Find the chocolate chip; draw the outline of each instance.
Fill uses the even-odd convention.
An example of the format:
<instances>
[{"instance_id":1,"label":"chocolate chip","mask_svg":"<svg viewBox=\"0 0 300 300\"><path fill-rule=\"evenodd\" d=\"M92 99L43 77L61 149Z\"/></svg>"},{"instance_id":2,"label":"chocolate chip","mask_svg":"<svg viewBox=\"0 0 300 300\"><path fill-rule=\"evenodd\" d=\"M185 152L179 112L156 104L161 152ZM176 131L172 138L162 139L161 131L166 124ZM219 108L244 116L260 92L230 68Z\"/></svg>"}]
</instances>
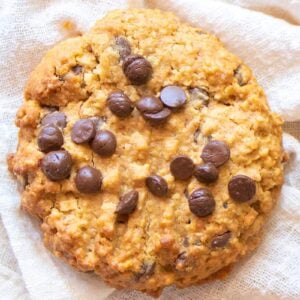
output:
<instances>
[{"instance_id":1,"label":"chocolate chip","mask_svg":"<svg viewBox=\"0 0 300 300\"><path fill-rule=\"evenodd\" d=\"M198 181L206 183L211 183L217 180L219 176L219 172L215 165L211 163L207 163L203 164L200 164L195 166L194 175Z\"/></svg>"},{"instance_id":2,"label":"chocolate chip","mask_svg":"<svg viewBox=\"0 0 300 300\"><path fill-rule=\"evenodd\" d=\"M170 117L171 113L170 109L166 108L163 108L162 110L156 113L147 113L143 114L144 119L148 121L153 125L158 125L163 123L166 122L169 117Z\"/></svg>"},{"instance_id":3,"label":"chocolate chip","mask_svg":"<svg viewBox=\"0 0 300 300\"><path fill-rule=\"evenodd\" d=\"M248 83L246 79L244 78L243 74L242 65L239 65L234 71L234 75L237 80L239 85L242 86L246 85Z\"/></svg>"},{"instance_id":4,"label":"chocolate chip","mask_svg":"<svg viewBox=\"0 0 300 300\"><path fill-rule=\"evenodd\" d=\"M41 151L46 153L55 150L59 150L63 144L64 143L64 139L62 133L58 127L54 126L47 126L42 128L38 135L37 142L38 146Z\"/></svg>"},{"instance_id":5,"label":"chocolate chip","mask_svg":"<svg viewBox=\"0 0 300 300\"><path fill-rule=\"evenodd\" d=\"M40 106L44 109L46 109L50 112L58 111L59 109L59 107L57 106L48 105L40 104Z\"/></svg>"},{"instance_id":6,"label":"chocolate chip","mask_svg":"<svg viewBox=\"0 0 300 300\"><path fill-rule=\"evenodd\" d=\"M194 170L194 164L192 160L188 156L184 155L179 155L172 160L170 164L170 170L175 179L182 180L186 180L190 178L193 174Z\"/></svg>"},{"instance_id":7,"label":"chocolate chip","mask_svg":"<svg viewBox=\"0 0 300 300\"><path fill-rule=\"evenodd\" d=\"M201 132L200 128L196 129L196 130L193 135L193 140L197 145L198 141L198 138Z\"/></svg>"},{"instance_id":8,"label":"chocolate chip","mask_svg":"<svg viewBox=\"0 0 300 300\"><path fill-rule=\"evenodd\" d=\"M115 153L116 149L117 143L115 135L111 132L107 130L100 130L96 133L95 137L91 143L91 146L93 151L101 156L106 157L112 156Z\"/></svg>"},{"instance_id":9,"label":"chocolate chip","mask_svg":"<svg viewBox=\"0 0 300 300\"><path fill-rule=\"evenodd\" d=\"M41 121L41 125L45 126L48 125L52 125L57 126L61 128L65 128L66 126L66 116L65 114L61 112L56 111L51 113L50 113L45 116Z\"/></svg>"},{"instance_id":10,"label":"chocolate chip","mask_svg":"<svg viewBox=\"0 0 300 300\"><path fill-rule=\"evenodd\" d=\"M178 86L171 85L163 88L160 93L160 98L163 103L170 108L178 108L184 105L187 99L184 90Z\"/></svg>"},{"instance_id":11,"label":"chocolate chip","mask_svg":"<svg viewBox=\"0 0 300 300\"><path fill-rule=\"evenodd\" d=\"M120 197L120 200L117 206L115 213L120 214L131 214L136 208L138 200L139 195L137 191L133 190L129 192Z\"/></svg>"},{"instance_id":12,"label":"chocolate chip","mask_svg":"<svg viewBox=\"0 0 300 300\"><path fill-rule=\"evenodd\" d=\"M82 66L78 65L76 65L72 67L72 71L75 75L79 75L82 71Z\"/></svg>"},{"instance_id":13,"label":"chocolate chip","mask_svg":"<svg viewBox=\"0 0 300 300\"><path fill-rule=\"evenodd\" d=\"M214 198L212 194L208 189L204 188L199 188L195 190L191 193L191 194L188 201L189 203L189 207L192 212L199 217L204 217L210 215L213 211L215 207L215 202Z\"/></svg>"},{"instance_id":14,"label":"chocolate chip","mask_svg":"<svg viewBox=\"0 0 300 300\"><path fill-rule=\"evenodd\" d=\"M119 223L123 224L127 222L129 219L129 215L123 214L118 214L116 217L116 221Z\"/></svg>"},{"instance_id":15,"label":"chocolate chip","mask_svg":"<svg viewBox=\"0 0 300 300\"><path fill-rule=\"evenodd\" d=\"M122 36L117 36L115 40L116 43L116 47L119 53L121 59L124 60L125 58L126 57L131 54L131 46L129 42L126 38Z\"/></svg>"},{"instance_id":16,"label":"chocolate chip","mask_svg":"<svg viewBox=\"0 0 300 300\"><path fill-rule=\"evenodd\" d=\"M149 61L142 56L140 55L129 55L124 59L123 66L123 70L125 75L133 85L140 85L145 83L150 79L153 72L152 66L151 65Z\"/></svg>"},{"instance_id":17,"label":"chocolate chip","mask_svg":"<svg viewBox=\"0 0 300 300\"><path fill-rule=\"evenodd\" d=\"M46 176L46 177L52 181L58 181L66 178L70 176L72 165L72 158L68 151L62 150L59 151L52 151L45 155L41 162L41 167L42 171Z\"/></svg>"},{"instance_id":18,"label":"chocolate chip","mask_svg":"<svg viewBox=\"0 0 300 300\"><path fill-rule=\"evenodd\" d=\"M226 202L223 203L223 208L226 209L228 208L228 203Z\"/></svg>"},{"instance_id":19,"label":"chocolate chip","mask_svg":"<svg viewBox=\"0 0 300 300\"><path fill-rule=\"evenodd\" d=\"M168 187L167 183L165 179L158 175L153 175L146 178L146 185L149 190L152 194L156 196L161 197L166 195L168 191Z\"/></svg>"},{"instance_id":20,"label":"chocolate chip","mask_svg":"<svg viewBox=\"0 0 300 300\"><path fill-rule=\"evenodd\" d=\"M165 122L169 117L171 113L171 112L168 108L164 108L163 103L157 98L153 96L146 96L139 100L136 104L137 109L141 112L144 119L148 121L153 125L161 124Z\"/></svg>"},{"instance_id":21,"label":"chocolate chip","mask_svg":"<svg viewBox=\"0 0 300 300\"><path fill-rule=\"evenodd\" d=\"M83 119L76 121L76 122L72 128L71 133L71 138L74 143L79 144L83 143L88 142L93 139L96 133L95 125L93 121L90 119Z\"/></svg>"},{"instance_id":22,"label":"chocolate chip","mask_svg":"<svg viewBox=\"0 0 300 300\"><path fill-rule=\"evenodd\" d=\"M93 193L100 191L102 185L102 181L103 179L102 174L98 169L88 166L84 166L78 170L77 174L75 178L75 183L78 190L82 193L88 194Z\"/></svg>"},{"instance_id":23,"label":"chocolate chip","mask_svg":"<svg viewBox=\"0 0 300 300\"><path fill-rule=\"evenodd\" d=\"M121 118L122 118L126 117L130 115L134 108L134 106L132 102L126 94L121 91L115 91L117 92L113 92L108 96L107 100L108 106L112 113L116 115Z\"/></svg>"},{"instance_id":24,"label":"chocolate chip","mask_svg":"<svg viewBox=\"0 0 300 300\"><path fill-rule=\"evenodd\" d=\"M191 88L189 91L190 95L190 100L193 101L200 101L204 104L203 105L207 106L209 102L209 95L208 91L204 88L200 88L196 87L195 88Z\"/></svg>"},{"instance_id":25,"label":"chocolate chip","mask_svg":"<svg viewBox=\"0 0 300 300\"><path fill-rule=\"evenodd\" d=\"M188 237L184 237L183 242L182 243L184 247L188 247L189 245L189 238Z\"/></svg>"},{"instance_id":26,"label":"chocolate chip","mask_svg":"<svg viewBox=\"0 0 300 300\"><path fill-rule=\"evenodd\" d=\"M224 164L229 160L230 156L230 150L228 146L225 142L221 141L214 140L210 142L203 148L202 152L201 157L203 161L208 163L208 162L212 163L217 167L218 167Z\"/></svg>"},{"instance_id":27,"label":"chocolate chip","mask_svg":"<svg viewBox=\"0 0 300 300\"><path fill-rule=\"evenodd\" d=\"M138 280L142 279L146 279L150 277L154 274L156 263L154 262L146 262L148 263L143 263L142 267L140 272L136 274L136 279Z\"/></svg>"},{"instance_id":28,"label":"chocolate chip","mask_svg":"<svg viewBox=\"0 0 300 300\"><path fill-rule=\"evenodd\" d=\"M184 252L181 252L177 257L175 263L177 268L183 267L184 263L185 264L187 258L187 254L184 250Z\"/></svg>"},{"instance_id":29,"label":"chocolate chip","mask_svg":"<svg viewBox=\"0 0 300 300\"><path fill-rule=\"evenodd\" d=\"M95 117L91 117L88 119L92 120L95 126L96 131L101 128L101 127L105 122L106 124L107 119L106 116L93 116Z\"/></svg>"},{"instance_id":30,"label":"chocolate chip","mask_svg":"<svg viewBox=\"0 0 300 300\"><path fill-rule=\"evenodd\" d=\"M232 177L229 182L228 187L229 194L231 198L239 202L244 202L248 201L252 199L256 192L256 186L254 180L247 176L243 175L237 175L233 177Z\"/></svg>"},{"instance_id":31,"label":"chocolate chip","mask_svg":"<svg viewBox=\"0 0 300 300\"><path fill-rule=\"evenodd\" d=\"M227 245L229 240L231 236L231 232L228 231L220 235L215 236L212 240L211 244L211 248L219 248L223 247Z\"/></svg>"},{"instance_id":32,"label":"chocolate chip","mask_svg":"<svg viewBox=\"0 0 300 300\"><path fill-rule=\"evenodd\" d=\"M163 104L157 97L153 96L148 96L141 98L136 104L136 108L143 114L148 113L146 114L151 114L160 112L160 111L164 109Z\"/></svg>"}]
</instances>

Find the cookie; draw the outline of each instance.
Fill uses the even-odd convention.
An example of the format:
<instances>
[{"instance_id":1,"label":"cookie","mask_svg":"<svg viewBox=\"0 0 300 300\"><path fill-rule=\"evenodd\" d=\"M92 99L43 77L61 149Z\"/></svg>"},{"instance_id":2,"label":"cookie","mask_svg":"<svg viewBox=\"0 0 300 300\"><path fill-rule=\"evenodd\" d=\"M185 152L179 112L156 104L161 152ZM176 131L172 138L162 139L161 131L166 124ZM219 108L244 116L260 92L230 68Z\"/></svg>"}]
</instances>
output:
<instances>
[{"instance_id":1,"label":"cookie","mask_svg":"<svg viewBox=\"0 0 300 300\"><path fill-rule=\"evenodd\" d=\"M9 167L23 184L22 207L40 220L45 244L51 252L82 272L94 271L106 282L115 287L136 289L157 296L164 287L174 284L179 287L186 287L214 277L256 247L259 243L264 225L277 200L277 195L283 182L281 118L269 109L265 95L249 68L238 58L227 50L216 37L202 30L181 22L173 14L157 10L135 9L113 11L97 23L87 34L61 42L47 53L31 75L25 89L25 100L17 115L16 123L19 128L19 146L14 156L9 159Z\"/></svg>"}]
</instances>

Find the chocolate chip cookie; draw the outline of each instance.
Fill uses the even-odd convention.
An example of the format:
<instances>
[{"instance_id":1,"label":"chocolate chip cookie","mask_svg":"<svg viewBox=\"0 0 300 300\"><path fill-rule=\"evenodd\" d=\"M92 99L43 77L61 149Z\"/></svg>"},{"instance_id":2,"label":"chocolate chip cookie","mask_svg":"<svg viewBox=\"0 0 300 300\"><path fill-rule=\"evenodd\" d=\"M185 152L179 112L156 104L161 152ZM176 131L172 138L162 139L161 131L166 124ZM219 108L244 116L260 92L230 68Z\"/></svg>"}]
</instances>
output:
<instances>
[{"instance_id":1,"label":"chocolate chip cookie","mask_svg":"<svg viewBox=\"0 0 300 300\"><path fill-rule=\"evenodd\" d=\"M83 272L94 271L106 282L117 288L131 288L157 296L165 286L174 285L181 287L197 284L209 277L214 277L258 245L264 224L276 203L277 195L283 180L281 118L270 111L264 93L248 67L238 58L227 50L215 36L181 22L172 14L155 10L115 10L101 20L85 35L63 41L48 52L31 75L25 89L25 100L17 115L16 124L20 128L18 150L9 160L9 167L23 184L22 208L40 219L45 245L56 255Z\"/></svg>"}]
</instances>

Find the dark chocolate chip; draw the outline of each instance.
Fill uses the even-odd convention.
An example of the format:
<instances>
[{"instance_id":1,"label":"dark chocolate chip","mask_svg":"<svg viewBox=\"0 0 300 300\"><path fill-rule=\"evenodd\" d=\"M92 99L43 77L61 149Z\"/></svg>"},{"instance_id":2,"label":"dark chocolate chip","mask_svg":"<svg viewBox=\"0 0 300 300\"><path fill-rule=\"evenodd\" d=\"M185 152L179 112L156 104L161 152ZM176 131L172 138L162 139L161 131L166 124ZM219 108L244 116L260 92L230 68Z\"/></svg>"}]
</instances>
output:
<instances>
[{"instance_id":1,"label":"dark chocolate chip","mask_svg":"<svg viewBox=\"0 0 300 300\"><path fill-rule=\"evenodd\" d=\"M141 98L136 104L136 108L143 114L147 113L150 114L157 113L164 109L163 104L157 97L153 96L148 96Z\"/></svg>"},{"instance_id":2,"label":"dark chocolate chip","mask_svg":"<svg viewBox=\"0 0 300 300\"><path fill-rule=\"evenodd\" d=\"M99 155L104 157L108 157L113 155L115 153L116 149L117 143L115 135L111 132L107 130L100 130L96 133L95 137L91 143L92 150Z\"/></svg>"},{"instance_id":3,"label":"dark chocolate chip","mask_svg":"<svg viewBox=\"0 0 300 300\"><path fill-rule=\"evenodd\" d=\"M228 146L225 142L221 141L214 140L212 141L211 141L203 148L201 156L202 160L207 163L209 162L214 164L217 168L218 167L224 164L229 160L230 156L230 150Z\"/></svg>"},{"instance_id":4,"label":"dark chocolate chip","mask_svg":"<svg viewBox=\"0 0 300 300\"><path fill-rule=\"evenodd\" d=\"M200 128L196 129L196 130L193 135L193 140L197 145L198 141L198 138L201 132Z\"/></svg>"},{"instance_id":5,"label":"dark chocolate chip","mask_svg":"<svg viewBox=\"0 0 300 300\"><path fill-rule=\"evenodd\" d=\"M213 211L215 207L215 202L214 198L212 194L209 189L203 188L199 188L195 190L194 190L191 194L188 201L190 210L196 215L199 217L204 217L210 215Z\"/></svg>"},{"instance_id":6,"label":"dark chocolate chip","mask_svg":"<svg viewBox=\"0 0 300 300\"><path fill-rule=\"evenodd\" d=\"M93 193L100 191L102 185L102 181L103 179L102 174L98 169L88 166L84 166L78 170L77 174L75 178L75 183L78 190L82 193L88 194Z\"/></svg>"},{"instance_id":7,"label":"dark chocolate chip","mask_svg":"<svg viewBox=\"0 0 300 300\"><path fill-rule=\"evenodd\" d=\"M126 94L121 91L115 91L117 92L113 92L108 96L107 100L108 106L112 113L116 115L121 118L122 118L126 117L130 115L134 108L134 106L132 102Z\"/></svg>"},{"instance_id":8,"label":"dark chocolate chip","mask_svg":"<svg viewBox=\"0 0 300 300\"><path fill-rule=\"evenodd\" d=\"M119 223L123 224L127 222L129 218L129 215L127 214L128 215L124 214L118 214L116 217L116 221Z\"/></svg>"},{"instance_id":9,"label":"dark chocolate chip","mask_svg":"<svg viewBox=\"0 0 300 300\"><path fill-rule=\"evenodd\" d=\"M188 247L189 245L189 238L188 237L184 237L183 242L182 243L184 247Z\"/></svg>"},{"instance_id":10,"label":"dark chocolate chip","mask_svg":"<svg viewBox=\"0 0 300 300\"><path fill-rule=\"evenodd\" d=\"M64 142L64 139L61 131L58 127L54 126L47 126L42 128L38 135L37 142L38 146L41 151L46 153L51 151L58 150L60 149Z\"/></svg>"},{"instance_id":11,"label":"dark chocolate chip","mask_svg":"<svg viewBox=\"0 0 300 300\"><path fill-rule=\"evenodd\" d=\"M206 106L207 106L209 102L209 95L208 91L204 88L200 88L196 87L195 88L191 88L189 91L190 95L190 100L193 101L201 101L205 107Z\"/></svg>"},{"instance_id":12,"label":"dark chocolate chip","mask_svg":"<svg viewBox=\"0 0 300 300\"><path fill-rule=\"evenodd\" d=\"M188 156L184 155L179 155L172 160L170 164L170 170L175 179L182 180L186 180L190 178L193 174L194 170L194 164L192 160Z\"/></svg>"},{"instance_id":13,"label":"dark chocolate chip","mask_svg":"<svg viewBox=\"0 0 300 300\"><path fill-rule=\"evenodd\" d=\"M172 85L171 85L163 88L160 93L160 98L161 100L167 107L172 108L178 108L184 105L187 99L184 91L181 87Z\"/></svg>"},{"instance_id":14,"label":"dark chocolate chip","mask_svg":"<svg viewBox=\"0 0 300 300\"><path fill-rule=\"evenodd\" d=\"M158 125L163 123L166 122L169 117L170 117L171 113L170 109L166 108L163 108L162 110L156 113L147 113L143 114L144 119L148 121L153 125Z\"/></svg>"},{"instance_id":15,"label":"dark chocolate chip","mask_svg":"<svg viewBox=\"0 0 300 300\"><path fill-rule=\"evenodd\" d=\"M256 192L256 186L254 180L247 176L243 175L237 175L233 177L232 177L229 182L228 187L229 194L231 198L239 202L244 202L248 201L252 199Z\"/></svg>"},{"instance_id":16,"label":"dark chocolate chip","mask_svg":"<svg viewBox=\"0 0 300 300\"><path fill-rule=\"evenodd\" d=\"M226 209L228 208L228 203L226 202L223 203L223 208Z\"/></svg>"},{"instance_id":17,"label":"dark chocolate chip","mask_svg":"<svg viewBox=\"0 0 300 300\"><path fill-rule=\"evenodd\" d=\"M42 171L46 176L46 177L52 181L57 181L68 178L70 176L72 165L72 158L68 151L62 150L58 150L60 151L52 151L45 155L41 162L41 167Z\"/></svg>"},{"instance_id":18,"label":"dark chocolate chip","mask_svg":"<svg viewBox=\"0 0 300 300\"><path fill-rule=\"evenodd\" d=\"M154 274L155 270L156 263L154 262L146 262L148 263L143 263L142 267L140 272L136 274L136 279L138 280L142 279L146 279L150 277Z\"/></svg>"},{"instance_id":19,"label":"dark chocolate chip","mask_svg":"<svg viewBox=\"0 0 300 300\"><path fill-rule=\"evenodd\" d=\"M66 126L66 116L65 114L61 112L56 111L51 113L50 113L45 116L41 121L41 125L45 126L48 125L52 125L57 126L61 128L65 128Z\"/></svg>"},{"instance_id":20,"label":"dark chocolate chip","mask_svg":"<svg viewBox=\"0 0 300 300\"><path fill-rule=\"evenodd\" d=\"M79 75L82 71L82 66L78 65L76 65L72 67L72 71L75 75Z\"/></svg>"},{"instance_id":21,"label":"dark chocolate chip","mask_svg":"<svg viewBox=\"0 0 300 300\"><path fill-rule=\"evenodd\" d=\"M206 183L211 183L217 180L219 176L219 172L215 165L211 163L207 163L203 164L200 164L195 166L194 175L198 181Z\"/></svg>"},{"instance_id":22,"label":"dark chocolate chip","mask_svg":"<svg viewBox=\"0 0 300 300\"><path fill-rule=\"evenodd\" d=\"M90 119L83 119L76 121L76 122L72 128L71 133L71 138L73 142L79 144L83 143L88 142L93 139L96 133L96 130L94 122Z\"/></svg>"},{"instance_id":23,"label":"dark chocolate chip","mask_svg":"<svg viewBox=\"0 0 300 300\"><path fill-rule=\"evenodd\" d=\"M178 267L183 267L183 266L185 263L187 259L187 254L184 250L184 252L181 252L177 257L175 263L177 268Z\"/></svg>"},{"instance_id":24,"label":"dark chocolate chip","mask_svg":"<svg viewBox=\"0 0 300 300\"><path fill-rule=\"evenodd\" d=\"M59 109L59 107L58 106L44 105L44 104L40 106L44 109L46 109L50 112L58 111Z\"/></svg>"},{"instance_id":25,"label":"dark chocolate chip","mask_svg":"<svg viewBox=\"0 0 300 300\"><path fill-rule=\"evenodd\" d=\"M153 175L146 178L146 185L149 190L152 194L156 196L161 197L166 195L168 191L168 186L166 180L162 177L158 175Z\"/></svg>"},{"instance_id":26,"label":"dark chocolate chip","mask_svg":"<svg viewBox=\"0 0 300 300\"><path fill-rule=\"evenodd\" d=\"M244 77L242 67L243 69L242 65L239 65L234 71L234 75L237 80L239 85L242 86L246 85L247 84L247 80Z\"/></svg>"},{"instance_id":27,"label":"dark chocolate chip","mask_svg":"<svg viewBox=\"0 0 300 300\"><path fill-rule=\"evenodd\" d=\"M227 245L229 240L231 236L231 232L228 231L220 235L215 236L212 240L211 244L211 248L219 248L223 247Z\"/></svg>"},{"instance_id":28,"label":"dark chocolate chip","mask_svg":"<svg viewBox=\"0 0 300 300\"><path fill-rule=\"evenodd\" d=\"M139 195L137 191L133 190L129 192L120 197L120 200L115 211L115 213L120 214L130 214L135 210L137 206L138 200Z\"/></svg>"},{"instance_id":29,"label":"dark chocolate chip","mask_svg":"<svg viewBox=\"0 0 300 300\"><path fill-rule=\"evenodd\" d=\"M132 84L136 85L140 85L145 83L151 78L153 71L152 66L148 60L142 56L140 55L129 55L124 59L123 66L123 70L125 75Z\"/></svg>"},{"instance_id":30,"label":"dark chocolate chip","mask_svg":"<svg viewBox=\"0 0 300 300\"><path fill-rule=\"evenodd\" d=\"M119 53L121 59L124 60L127 56L131 54L131 46L129 42L126 38L122 36L117 36L115 40L116 44L116 47Z\"/></svg>"}]
</instances>

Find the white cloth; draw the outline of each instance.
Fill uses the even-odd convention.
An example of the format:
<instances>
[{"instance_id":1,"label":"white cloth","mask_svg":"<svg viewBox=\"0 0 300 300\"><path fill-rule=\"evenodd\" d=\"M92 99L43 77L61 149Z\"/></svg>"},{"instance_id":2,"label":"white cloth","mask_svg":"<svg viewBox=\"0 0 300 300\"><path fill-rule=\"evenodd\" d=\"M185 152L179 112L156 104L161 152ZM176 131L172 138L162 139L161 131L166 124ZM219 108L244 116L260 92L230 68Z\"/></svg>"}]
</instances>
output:
<instances>
[{"instance_id":1,"label":"white cloth","mask_svg":"<svg viewBox=\"0 0 300 300\"><path fill-rule=\"evenodd\" d=\"M17 140L17 130L13 124L16 111L22 100L22 89L27 78L47 50L67 35L60 28L61 21L68 19L75 21L79 30L86 30L109 10L116 8L135 7L154 7L172 11L188 22L218 35L228 48L242 58L253 70L267 94L272 109L282 115L286 121L300 120L300 1L290 0L241 1L179 0L133 1L85 0L0 0L0 130L1 134L0 147L0 214L16 259L18 266L14 269L3 264L4 258L0 250L0 299L99 299L149 299L139 292L115 291L91 275L76 272L50 254L43 246L37 224L19 209L19 197L15 181L8 174L6 164L6 154L15 151ZM299 299L300 295L300 162L300 143L290 136L284 135L284 148L292 154L286 169L286 181L282 190L281 199L266 228L266 234L262 244L256 252L237 265L226 280L180 290L171 287L166 289L160 299L261 299L263 294L263 299Z\"/></svg>"}]
</instances>

